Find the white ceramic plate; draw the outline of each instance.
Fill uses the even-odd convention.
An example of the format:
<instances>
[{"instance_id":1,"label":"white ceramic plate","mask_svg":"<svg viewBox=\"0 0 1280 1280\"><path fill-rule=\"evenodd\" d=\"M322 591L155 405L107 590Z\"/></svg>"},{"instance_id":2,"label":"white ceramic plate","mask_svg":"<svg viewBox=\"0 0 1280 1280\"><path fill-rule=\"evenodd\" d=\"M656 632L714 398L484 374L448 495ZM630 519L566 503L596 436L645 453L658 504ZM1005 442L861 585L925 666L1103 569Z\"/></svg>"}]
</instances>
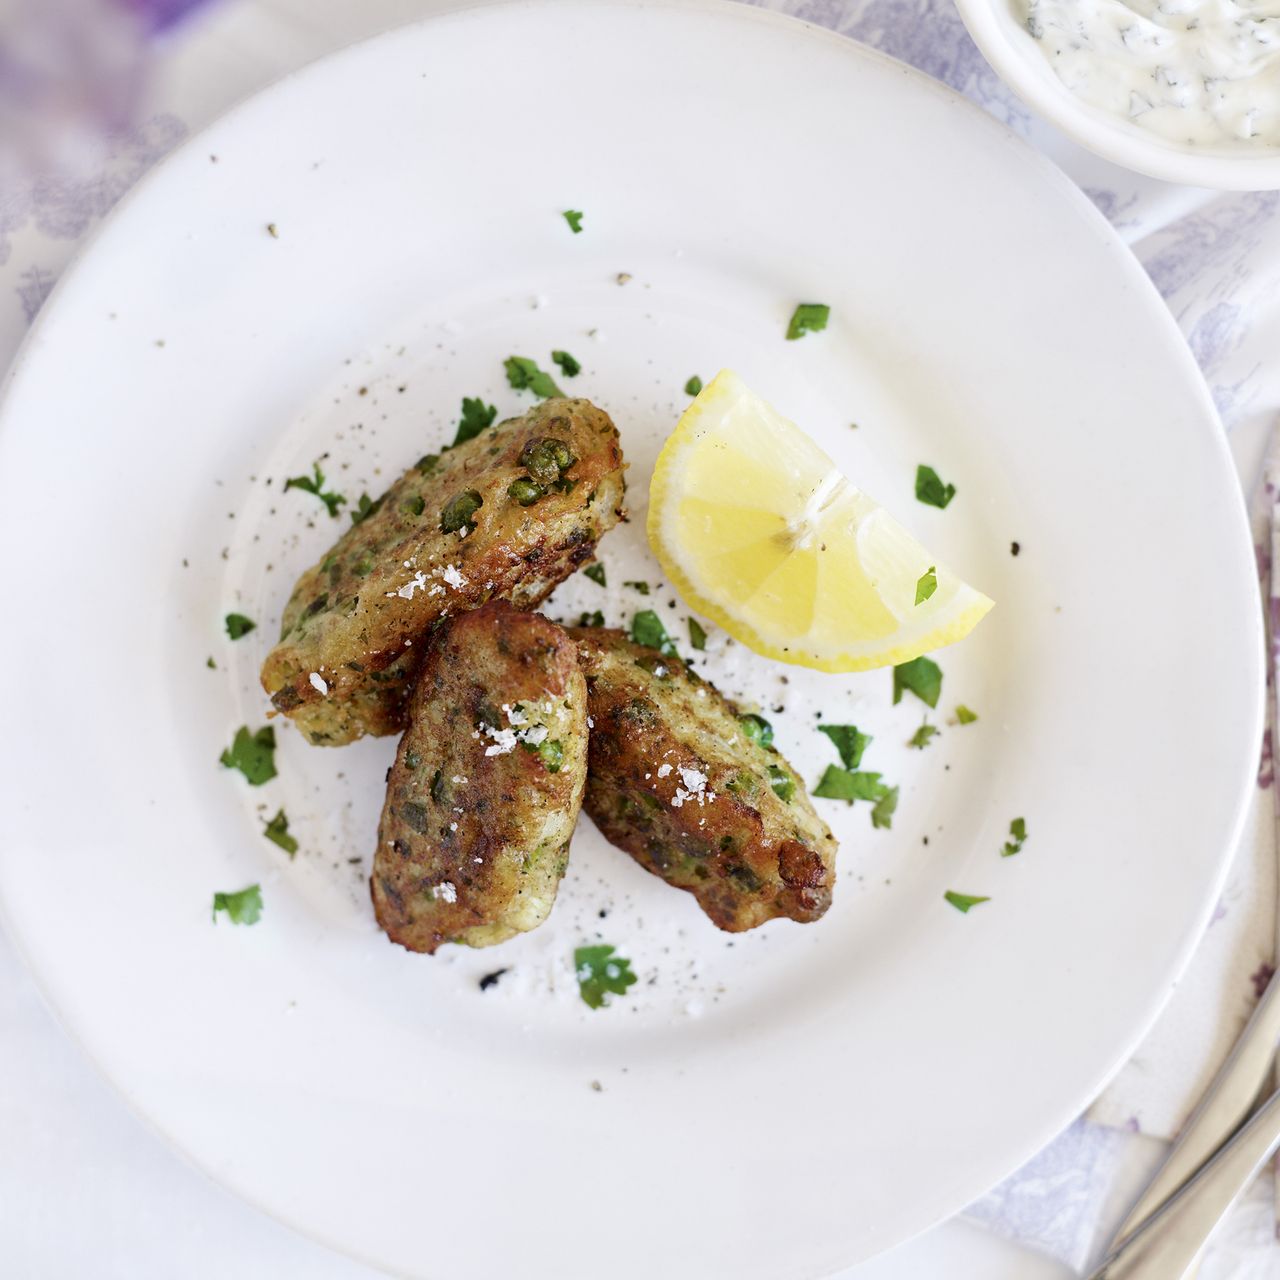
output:
<instances>
[{"instance_id":1,"label":"white ceramic plate","mask_svg":"<svg viewBox=\"0 0 1280 1280\"><path fill-rule=\"evenodd\" d=\"M486 9L432 21L349 50L255 98L167 161L122 207L51 299L11 378L0 424L0 534L7 551L6 698L0 891L8 924L66 1025L142 1115L213 1176L291 1224L386 1267L428 1277L820 1276L889 1246L976 1197L1068 1122L1128 1054L1168 993L1212 907L1241 816L1259 738L1260 644L1253 571L1240 496L1207 393L1170 318L1117 237L1058 172L954 94L893 61L801 24L729 5L560 3ZM519 411L500 361L567 347L585 366L572 389L597 398L621 423L638 518L655 452L685 402L685 379L730 365L814 434L846 469L999 604L972 639L943 655L942 735L924 752L906 748L924 707L891 704L889 672L832 678L776 667L714 637L705 670L773 716L781 746L812 782L835 757L812 717L855 722L876 737L863 763L903 788L892 831L873 831L867 811L820 802L841 839L837 903L823 922L728 937L581 824L562 897L548 926L499 950L414 957L386 943L374 928L364 886L390 741L318 751L280 724L279 777L257 791L217 762L237 725L265 722L256 675L293 577L348 523L280 482L316 460L353 501L450 437L463 394ZM663 586L645 601L623 579L658 580L637 518L604 541L609 592L580 576L552 600L553 617L601 607L615 623L648 602L684 641L686 615ZM598 1013L577 999L570 952L599 938L631 957L640 984ZM210 923L211 894L258 882L266 904L256 927ZM915 502L911 477L925 461L959 488L945 513ZM827 332L784 342L787 315L803 299L832 305ZM262 836L262 822L283 805L303 846L294 863ZM259 630L233 645L220 631L232 608L258 619ZM1015 816L1031 830L1022 855L998 856ZM966 916L942 901L948 888L993 899ZM958 701L981 715L964 729L950 723ZM483 994L477 978L503 965L512 970ZM570 234L563 209L584 210L583 234Z\"/></svg>"}]
</instances>

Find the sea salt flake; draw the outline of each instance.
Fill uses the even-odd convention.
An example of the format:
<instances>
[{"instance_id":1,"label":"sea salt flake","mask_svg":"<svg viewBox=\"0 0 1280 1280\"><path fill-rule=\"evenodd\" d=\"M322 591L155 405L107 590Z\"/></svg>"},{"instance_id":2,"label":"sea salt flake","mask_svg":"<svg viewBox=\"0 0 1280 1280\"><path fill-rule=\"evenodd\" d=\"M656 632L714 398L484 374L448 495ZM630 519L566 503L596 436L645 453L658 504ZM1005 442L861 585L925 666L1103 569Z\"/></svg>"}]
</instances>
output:
<instances>
[{"instance_id":1,"label":"sea salt flake","mask_svg":"<svg viewBox=\"0 0 1280 1280\"><path fill-rule=\"evenodd\" d=\"M420 570L415 573L413 578L400 587L396 592L386 592L387 597L396 596L409 600L413 599L415 592L426 587L428 580L426 574Z\"/></svg>"},{"instance_id":2,"label":"sea salt flake","mask_svg":"<svg viewBox=\"0 0 1280 1280\"><path fill-rule=\"evenodd\" d=\"M312 672L309 677L309 683L322 695L327 695L329 685L318 672Z\"/></svg>"},{"instance_id":3,"label":"sea salt flake","mask_svg":"<svg viewBox=\"0 0 1280 1280\"><path fill-rule=\"evenodd\" d=\"M461 573L456 565L450 564L444 570L442 575L444 582L457 591L467 584L467 579Z\"/></svg>"}]
</instances>

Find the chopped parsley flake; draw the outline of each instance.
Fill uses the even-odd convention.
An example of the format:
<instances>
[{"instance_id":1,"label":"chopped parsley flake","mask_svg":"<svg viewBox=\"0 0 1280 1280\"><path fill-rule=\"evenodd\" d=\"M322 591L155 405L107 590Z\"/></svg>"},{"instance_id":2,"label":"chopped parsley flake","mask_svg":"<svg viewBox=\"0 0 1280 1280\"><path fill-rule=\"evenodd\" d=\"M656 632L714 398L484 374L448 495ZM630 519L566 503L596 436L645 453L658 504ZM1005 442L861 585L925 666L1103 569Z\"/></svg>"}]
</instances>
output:
<instances>
[{"instance_id":1,"label":"chopped parsley flake","mask_svg":"<svg viewBox=\"0 0 1280 1280\"><path fill-rule=\"evenodd\" d=\"M382 504L383 498L371 500L367 493L362 493L354 510L349 513L353 526L361 523L370 516L376 513Z\"/></svg>"},{"instance_id":2,"label":"chopped parsley flake","mask_svg":"<svg viewBox=\"0 0 1280 1280\"><path fill-rule=\"evenodd\" d=\"M658 615L652 610L643 610L634 615L631 625L631 640L638 644L659 650L664 656L671 657L677 656L675 647Z\"/></svg>"},{"instance_id":3,"label":"chopped parsley flake","mask_svg":"<svg viewBox=\"0 0 1280 1280\"><path fill-rule=\"evenodd\" d=\"M895 786L886 788L873 807L871 817L873 827L879 829L892 828L892 818L896 810L899 794L899 788Z\"/></svg>"},{"instance_id":4,"label":"chopped parsley flake","mask_svg":"<svg viewBox=\"0 0 1280 1280\"><path fill-rule=\"evenodd\" d=\"M706 651L707 632L696 618L688 617L688 624L691 647L699 651Z\"/></svg>"},{"instance_id":5,"label":"chopped parsley flake","mask_svg":"<svg viewBox=\"0 0 1280 1280\"><path fill-rule=\"evenodd\" d=\"M238 640L256 628L256 624L246 616L238 613L231 613L225 616L225 626L227 634L232 641Z\"/></svg>"},{"instance_id":6,"label":"chopped parsley flake","mask_svg":"<svg viewBox=\"0 0 1280 1280\"><path fill-rule=\"evenodd\" d=\"M598 945L575 948L574 965L582 1000L594 1010L606 1005L606 993L621 995L638 980L631 970L629 959L616 955L613 945Z\"/></svg>"},{"instance_id":7,"label":"chopped parsley flake","mask_svg":"<svg viewBox=\"0 0 1280 1280\"><path fill-rule=\"evenodd\" d=\"M863 753L872 740L871 736L862 733L853 725L826 724L818 726L819 730L829 738L835 746L846 769L855 770L859 767Z\"/></svg>"},{"instance_id":8,"label":"chopped parsley flake","mask_svg":"<svg viewBox=\"0 0 1280 1280\"><path fill-rule=\"evenodd\" d=\"M926 656L922 656L894 667L893 681L894 685L893 701L895 705L901 700L904 690L912 692L931 708L936 708L942 683L942 672L936 663Z\"/></svg>"},{"instance_id":9,"label":"chopped parsley flake","mask_svg":"<svg viewBox=\"0 0 1280 1280\"><path fill-rule=\"evenodd\" d=\"M684 387L684 391L687 395L695 397L701 393L704 384L702 380L699 376L695 375L688 379Z\"/></svg>"},{"instance_id":10,"label":"chopped parsley flake","mask_svg":"<svg viewBox=\"0 0 1280 1280\"><path fill-rule=\"evenodd\" d=\"M796 340L802 337L805 333L826 330L831 308L827 304L813 303L801 303L795 308L786 331L786 339Z\"/></svg>"},{"instance_id":11,"label":"chopped parsley flake","mask_svg":"<svg viewBox=\"0 0 1280 1280\"><path fill-rule=\"evenodd\" d=\"M955 709L955 713L957 721L960 725L965 725L970 724L978 720L978 715L974 712L962 704L958 704Z\"/></svg>"},{"instance_id":12,"label":"chopped parsley flake","mask_svg":"<svg viewBox=\"0 0 1280 1280\"><path fill-rule=\"evenodd\" d=\"M206 661L206 665L208 669L215 670L217 669L216 664L212 656L209 656Z\"/></svg>"},{"instance_id":13,"label":"chopped parsley flake","mask_svg":"<svg viewBox=\"0 0 1280 1280\"><path fill-rule=\"evenodd\" d=\"M289 823L284 811L280 809L264 826L264 836L286 851L292 859L299 847L297 839L289 834Z\"/></svg>"},{"instance_id":14,"label":"chopped parsley flake","mask_svg":"<svg viewBox=\"0 0 1280 1280\"><path fill-rule=\"evenodd\" d=\"M924 749L930 742L933 737L940 732L936 726L929 724L927 719L917 730L908 744L911 748Z\"/></svg>"},{"instance_id":15,"label":"chopped parsley flake","mask_svg":"<svg viewBox=\"0 0 1280 1280\"><path fill-rule=\"evenodd\" d=\"M338 515L338 506L346 504L347 499L339 494L324 491L325 477L317 461L313 465L313 476L298 476L287 479L283 491L297 488L314 495L324 503L330 516L335 519Z\"/></svg>"},{"instance_id":16,"label":"chopped parsley flake","mask_svg":"<svg viewBox=\"0 0 1280 1280\"><path fill-rule=\"evenodd\" d=\"M539 398L559 397L563 394L549 374L539 368L535 361L526 357L512 356L503 361L510 387L517 390L529 389Z\"/></svg>"},{"instance_id":17,"label":"chopped parsley flake","mask_svg":"<svg viewBox=\"0 0 1280 1280\"><path fill-rule=\"evenodd\" d=\"M497 408L491 405L486 406L482 398L463 397L461 404L461 415L455 438L451 447L455 447L477 436L493 424L497 416Z\"/></svg>"},{"instance_id":18,"label":"chopped parsley flake","mask_svg":"<svg viewBox=\"0 0 1280 1280\"><path fill-rule=\"evenodd\" d=\"M578 235L582 230L582 220L584 215L582 211L576 210L565 210L562 215L573 233Z\"/></svg>"},{"instance_id":19,"label":"chopped parsley flake","mask_svg":"<svg viewBox=\"0 0 1280 1280\"><path fill-rule=\"evenodd\" d=\"M944 510L958 491L953 484L945 484L931 466L918 465L915 484L915 494L918 501Z\"/></svg>"},{"instance_id":20,"label":"chopped parsley flake","mask_svg":"<svg viewBox=\"0 0 1280 1280\"><path fill-rule=\"evenodd\" d=\"M570 378L577 376L581 371L581 364L576 358L566 351L562 350L556 350L551 353L551 360L558 366L565 377Z\"/></svg>"},{"instance_id":21,"label":"chopped parsley flake","mask_svg":"<svg viewBox=\"0 0 1280 1280\"><path fill-rule=\"evenodd\" d=\"M878 802L888 789L882 782L880 773L851 771L840 766L828 765L820 781L813 791L814 796L845 801L851 804L858 800Z\"/></svg>"},{"instance_id":22,"label":"chopped parsley flake","mask_svg":"<svg viewBox=\"0 0 1280 1280\"><path fill-rule=\"evenodd\" d=\"M931 598L936 591L937 587L936 566L931 566L918 580L916 586L915 605L918 606Z\"/></svg>"},{"instance_id":23,"label":"chopped parsley flake","mask_svg":"<svg viewBox=\"0 0 1280 1280\"><path fill-rule=\"evenodd\" d=\"M587 566L583 571L586 577L597 583L601 587L607 587L605 567L602 562L597 561Z\"/></svg>"},{"instance_id":24,"label":"chopped parsley flake","mask_svg":"<svg viewBox=\"0 0 1280 1280\"><path fill-rule=\"evenodd\" d=\"M832 765L827 767L822 778L813 791L814 796L845 801L851 804L859 800L869 801L873 806L871 816L873 828L889 828L898 802L899 788L884 784L880 773L855 771Z\"/></svg>"},{"instance_id":25,"label":"chopped parsley flake","mask_svg":"<svg viewBox=\"0 0 1280 1280\"><path fill-rule=\"evenodd\" d=\"M558 773L562 767L564 755L562 742L558 740L545 740L536 746L535 750L549 773Z\"/></svg>"},{"instance_id":26,"label":"chopped parsley flake","mask_svg":"<svg viewBox=\"0 0 1280 1280\"><path fill-rule=\"evenodd\" d=\"M947 902L961 912L967 914L972 907L990 901L990 896L975 896L963 894L948 890L944 893L944 897Z\"/></svg>"},{"instance_id":27,"label":"chopped parsley flake","mask_svg":"<svg viewBox=\"0 0 1280 1280\"><path fill-rule=\"evenodd\" d=\"M1001 852L1001 857L1009 857L1018 854L1022 849L1027 837L1026 823L1024 818L1014 818L1010 825L1010 833L1011 839L1005 843Z\"/></svg>"},{"instance_id":28,"label":"chopped parsley flake","mask_svg":"<svg viewBox=\"0 0 1280 1280\"><path fill-rule=\"evenodd\" d=\"M232 746L221 753L220 762L224 767L240 770L251 785L258 786L275 777L277 772L274 765L275 736L272 726L264 726L253 735L245 725L236 731Z\"/></svg>"},{"instance_id":29,"label":"chopped parsley flake","mask_svg":"<svg viewBox=\"0 0 1280 1280\"><path fill-rule=\"evenodd\" d=\"M646 596L650 595L650 586L648 582L644 581L624 581L623 586L631 588L635 590L640 594Z\"/></svg>"},{"instance_id":30,"label":"chopped parsley flake","mask_svg":"<svg viewBox=\"0 0 1280 1280\"><path fill-rule=\"evenodd\" d=\"M579 616L578 626L583 627L604 627L604 617L601 611L597 610L593 612L584 612Z\"/></svg>"},{"instance_id":31,"label":"chopped parsley flake","mask_svg":"<svg viewBox=\"0 0 1280 1280\"><path fill-rule=\"evenodd\" d=\"M232 893L216 892L213 897L212 918L216 923L218 911L223 911L232 923L240 925L252 925L259 920L262 909L262 898L259 885L254 884L240 891Z\"/></svg>"}]
</instances>

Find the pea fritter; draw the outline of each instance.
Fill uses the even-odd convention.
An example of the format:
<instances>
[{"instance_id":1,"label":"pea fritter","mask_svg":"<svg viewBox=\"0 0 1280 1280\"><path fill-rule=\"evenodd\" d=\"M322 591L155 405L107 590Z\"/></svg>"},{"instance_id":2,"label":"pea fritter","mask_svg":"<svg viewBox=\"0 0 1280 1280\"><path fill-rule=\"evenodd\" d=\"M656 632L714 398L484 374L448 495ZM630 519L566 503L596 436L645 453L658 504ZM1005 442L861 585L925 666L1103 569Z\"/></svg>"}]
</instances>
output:
<instances>
[{"instance_id":1,"label":"pea fritter","mask_svg":"<svg viewBox=\"0 0 1280 1280\"><path fill-rule=\"evenodd\" d=\"M584 808L605 837L667 883L691 892L715 925L730 932L748 930L778 916L809 923L823 916L831 902L836 841L812 807L802 781L772 745L765 721L739 712L739 708L677 659L630 642L621 631L602 628L572 629L586 677L591 725L588 780Z\"/></svg>"},{"instance_id":2,"label":"pea fritter","mask_svg":"<svg viewBox=\"0 0 1280 1280\"><path fill-rule=\"evenodd\" d=\"M574 645L560 626L498 600L441 623L434 636L409 705L409 722L390 774L370 883L376 918L391 939L410 950L432 953L444 942L488 947L539 925L549 913L567 864L569 842L581 805L587 766L586 688Z\"/></svg>"},{"instance_id":3,"label":"pea fritter","mask_svg":"<svg viewBox=\"0 0 1280 1280\"><path fill-rule=\"evenodd\" d=\"M281 639L264 662L260 679L275 708L292 718L313 744L341 746L365 734L384 735L404 729L408 695L432 626L441 619L471 610L493 597L507 599L520 608L532 608L593 555L598 539L622 518L625 487L623 457L616 428L608 415L584 399L547 399L521 418L508 419L463 443L423 458L385 492L362 522L353 525L319 563L301 576L284 611Z\"/></svg>"}]
</instances>

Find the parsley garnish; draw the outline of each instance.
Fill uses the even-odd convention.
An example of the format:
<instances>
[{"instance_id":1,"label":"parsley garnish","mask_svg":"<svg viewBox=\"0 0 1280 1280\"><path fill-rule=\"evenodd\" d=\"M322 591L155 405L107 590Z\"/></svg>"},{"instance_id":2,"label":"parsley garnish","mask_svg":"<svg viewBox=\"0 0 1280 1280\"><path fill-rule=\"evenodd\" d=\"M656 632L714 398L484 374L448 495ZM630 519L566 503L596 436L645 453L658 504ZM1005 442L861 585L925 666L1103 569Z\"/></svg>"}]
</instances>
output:
<instances>
[{"instance_id":1,"label":"parsley garnish","mask_svg":"<svg viewBox=\"0 0 1280 1280\"><path fill-rule=\"evenodd\" d=\"M882 774L871 772L857 772L833 765L828 765L819 783L813 790L813 796L846 801L851 804L858 800L878 802L889 789L881 782Z\"/></svg>"},{"instance_id":2,"label":"parsley garnish","mask_svg":"<svg viewBox=\"0 0 1280 1280\"><path fill-rule=\"evenodd\" d=\"M931 566L918 580L916 585L915 604L917 606L931 598L937 589L936 566Z\"/></svg>"},{"instance_id":3,"label":"parsley garnish","mask_svg":"<svg viewBox=\"0 0 1280 1280\"><path fill-rule=\"evenodd\" d=\"M582 230L582 226L583 212L578 210L565 210L562 215L574 234L579 234Z\"/></svg>"},{"instance_id":4,"label":"parsley garnish","mask_svg":"<svg viewBox=\"0 0 1280 1280\"><path fill-rule=\"evenodd\" d=\"M744 736L750 741L762 747L770 747L773 742L773 728L769 721L760 715L753 713L749 713L739 717L739 722L743 730Z\"/></svg>"},{"instance_id":5,"label":"parsley garnish","mask_svg":"<svg viewBox=\"0 0 1280 1280\"><path fill-rule=\"evenodd\" d=\"M855 770L859 767L863 753L872 740L871 736L861 733L854 725L841 725L827 724L818 726L820 732L828 736L836 748L846 769Z\"/></svg>"},{"instance_id":6,"label":"parsley garnish","mask_svg":"<svg viewBox=\"0 0 1280 1280\"><path fill-rule=\"evenodd\" d=\"M922 749L926 747L934 736L940 732L936 726L930 724L925 720L909 741L908 745L913 748Z\"/></svg>"},{"instance_id":7,"label":"parsley garnish","mask_svg":"<svg viewBox=\"0 0 1280 1280\"><path fill-rule=\"evenodd\" d=\"M583 612L580 616L577 626L584 627L604 627L604 617L601 611L597 610L593 612Z\"/></svg>"},{"instance_id":8,"label":"parsley garnish","mask_svg":"<svg viewBox=\"0 0 1280 1280\"><path fill-rule=\"evenodd\" d=\"M944 893L944 897L947 902L961 912L967 914L972 907L990 901L990 896L975 896L963 894L948 890Z\"/></svg>"},{"instance_id":9,"label":"parsley garnish","mask_svg":"<svg viewBox=\"0 0 1280 1280\"><path fill-rule=\"evenodd\" d=\"M233 924L251 925L257 922L260 917L263 904L259 885L255 884L240 891L232 893L215 892L213 899L212 918L216 924L217 912L224 911Z\"/></svg>"},{"instance_id":10,"label":"parsley garnish","mask_svg":"<svg viewBox=\"0 0 1280 1280\"><path fill-rule=\"evenodd\" d=\"M707 633L700 623L696 618L688 617L688 623L691 647L696 650L705 651L706 647Z\"/></svg>"},{"instance_id":11,"label":"parsley garnish","mask_svg":"<svg viewBox=\"0 0 1280 1280\"><path fill-rule=\"evenodd\" d=\"M1010 825L1010 841L1006 842L1001 852L1001 857L1009 857L1018 854L1022 849L1027 837L1026 823L1024 818L1014 818Z\"/></svg>"},{"instance_id":12,"label":"parsley garnish","mask_svg":"<svg viewBox=\"0 0 1280 1280\"><path fill-rule=\"evenodd\" d=\"M813 303L801 303L795 308L786 331L786 339L791 340L799 339L807 332L823 331L827 326L831 307L825 304Z\"/></svg>"},{"instance_id":13,"label":"parsley garnish","mask_svg":"<svg viewBox=\"0 0 1280 1280\"><path fill-rule=\"evenodd\" d=\"M371 500L367 493L362 493L354 510L349 513L353 526L361 523L370 516L376 513L382 505L383 496L376 500Z\"/></svg>"},{"instance_id":14,"label":"parsley garnish","mask_svg":"<svg viewBox=\"0 0 1280 1280\"><path fill-rule=\"evenodd\" d=\"M942 683L942 672L936 663L926 656L922 656L894 667L894 690L893 701L895 705L900 701L904 690L912 692L931 708L936 708Z\"/></svg>"},{"instance_id":15,"label":"parsley garnish","mask_svg":"<svg viewBox=\"0 0 1280 1280\"><path fill-rule=\"evenodd\" d=\"M482 398L463 397L461 404L461 412L459 425L453 443L450 447L455 447L475 437L493 424L497 416L497 408L491 405L486 406Z\"/></svg>"},{"instance_id":16,"label":"parsley garnish","mask_svg":"<svg viewBox=\"0 0 1280 1280\"><path fill-rule=\"evenodd\" d=\"M844 800L850 804L862 799L873 804L871 816L873 826L877 828L890 828L897 803L900 789L884 784L880 773L855 771L832 765L827 767L822 778L812 794L817 797Z\"/></svg>"},{"instance_id":17,"label":"parsley garnish","mask_svg":"<svg viewBox=\"0 0 1280 1280\"><path fill-rule=\"evenodd\" d=\"M284 492L296 487L314 495L324 503L331 517L336 518L338 514L338 507L346 503L347 499L340 494L323 492L325 477L317 461L313 465L313 476L298 476L287 479L284 488Z\"/></svg>"},{"instance_id":18,"label":"parsley garnish","mask_svg":"<svg viewBox=\"0 0 1280 1280\"><path fill-rule=\"evenodd\" d=\"M591 1008L598 1009L606 1004L606 993L621 995L638 980L631 970L629 959L616 955L613 945L597 945L575 948L574 963L582 1000Z\"/></svg>"},{"instance_id":19,"label":"parsley garnish","mask_svg":"<svg viewBox=\"0 0 1280 1280\"><path fill-rule=\"evenodd\" d=\"M534 360L520 356L513 356L503 361L510 387L517 390L528 389L540 398L558 397L563 394L549 374L539 368Z\"/></svg>"},{"instance_id":20,"label":"parsley garnish","mask_svg":"<svg viewBox=\"0 0 1280 1280\"><path fill-rule=\"evenodd\" d=\"M879 829L891 828L893 816L896 810L899 794L899 788L895 786L886 788L873 807L871 817L873 827Z\"/></svg>"},{"instance_id":21,"label":"parsley garnish","mask_svg":"<svg viewBox=\"0 0 1280 1280\"><path fill-rule=\"evenodd\" d=\"M702 380L699 376L695 375L688 379L683 389L687 395L696 397L702 390L704 385Z\"/></svg>"},{"instance_id":22,"label":"parsley garnish","mask_svg":"<svg viewBox=\"0 0 1280 1280\"><path fill-rule=\"evenodd\" d=\"M581 371L581 363L567 351L556 350L551 353L551 359L561 370L565 377L569 378L577 376Z\"/></svg>"},{"instance_id":23,"label":"parsley garnish","mask_svg":"<svg viewBox=\"0 0 1280 1280\"><path fill-rule=\"evenodd\" d=\"M929 466L919 465L916 472L915 493L918 501L944 510L957 492L953 484L944 484L936 472Z\"/></svg>"},{"instance_id":24,"label":"parsley garnish","mask_svg":"<svg viewBox=\"0 0 1280 1280\"><path fill-rule=\"evenodd\" d=\"M583 571L586 576L602 587L607 587L605 567L602 562L597 561L587 566Z\"/></svg>"},{"instance_id":25,"label":"parsley garnish","mask_svg":"<svg viewBox=\"0 0 1280 1280\"><path fill-rule=\"evenodd\" d=\"M653 610L643 610L634 615L631 625L631 640L638 644L659 650L664 656L671 657L677 656L675 647L658 615Z\"/></svg>"},{"instance_id":26,"label":"parsley garnish","mask_svg":"<svg viewBox=\"0 0 1280 1280\"><path fill-rule=\"evenodd\" d=\"M246 616L238 613L229 613L225 619L225 626L227 634L231 640L238 640L256 628L256 624Z\"/></svg>"},{"instance_id":27,"label":"parsley garnish","mask_svg":"<svg viewBox=\"0 0 1280 1280\"><path fill-rule=\"evenodd\" d=\"M624 581L622 586L631 588L635 590L640 594L646 596L650 595L650 587L647 581Z\"/></svg>"},{"instance_id":28,"label":"parsley garnish","mask_svg":"<svg viewBox=\"0 0 1280 1280\"><path fill-rule=\"evenodd\" d=\"M978 719L978 715L962 704L957 704L955 711L957 722L961 725L971 724Z\"/></svg>"},{"instance_id":29,"label":"parsley garnish","mask_svg":"<svg viewBox=\"0 0 1280 1280\"><path fill-rule=\"evenodd\" d=\"M206 661L206 665L208 669L215 670L217 669L216 664L212 656L209 656Z\"/></svg>"},{"instance_id":30,"label":"parsley garnish","mask_svg":"<svg viewBox=\"0 0 1280 1280\"><path fill-rule=\"evenodd\" d=\"M289 834L289 824L283 809L279 809L275 816L265 823L264 830L264 836L286 851L292 859L299 847L297 839Z\"/></svg>"},{"instance_id":31,"label":"parsley garnish","mask_svg":"<svg viewBox=\"0 0 1280 1280\"><path fill-rule=\"evenodd\" d=\"M252 735L245 725L236 731L232 746L221 754L220 762L224 767L239 769L251 785L259 786L276 776L274 761L275 740L273 727L265 726Z\"/></svg>"}]
</instances>

